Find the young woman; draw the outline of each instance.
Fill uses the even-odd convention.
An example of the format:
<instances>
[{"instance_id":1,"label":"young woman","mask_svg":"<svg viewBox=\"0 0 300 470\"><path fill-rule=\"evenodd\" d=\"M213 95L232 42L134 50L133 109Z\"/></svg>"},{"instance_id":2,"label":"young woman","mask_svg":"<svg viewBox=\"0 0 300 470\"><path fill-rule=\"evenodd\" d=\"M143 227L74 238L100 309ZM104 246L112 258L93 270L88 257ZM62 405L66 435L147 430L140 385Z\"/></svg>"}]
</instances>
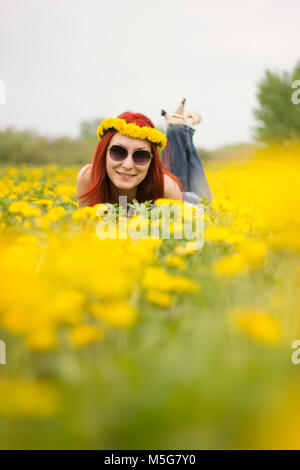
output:
<instances>
[{"instance_id":1,"label":"young woman","mask_svg":"<svg viewBox=\"0 0 300 470\"><path fill-rule=\"evenodd\" d=\"M99 140L92 162L84 166L80 171L77 178L77 191L78 207L91 206L98 203L119 203L119 196L126 196L129 203L134 199L141 202L163 198L178 200L185 200L185 190L190 190L189 186L185 187L180 180L183 174L183 183L185 183L186 167L191 160L188 156L192 148L178 145L181 135L185 138L195 130L187 124L170 122L167 131L169 142L166 148L167 140L166 136L155 128L151 120L144 115L139 113L126 112L115 118L104 119L98 128L97 133ZM159 154L159 150L165 148L162 161ZM182 158L182 163L174 165L174 160L178 161ZM172 125L174 129L170 132ZM169 119L166 114L165 119Z\"/></svg>"}]
</instances>

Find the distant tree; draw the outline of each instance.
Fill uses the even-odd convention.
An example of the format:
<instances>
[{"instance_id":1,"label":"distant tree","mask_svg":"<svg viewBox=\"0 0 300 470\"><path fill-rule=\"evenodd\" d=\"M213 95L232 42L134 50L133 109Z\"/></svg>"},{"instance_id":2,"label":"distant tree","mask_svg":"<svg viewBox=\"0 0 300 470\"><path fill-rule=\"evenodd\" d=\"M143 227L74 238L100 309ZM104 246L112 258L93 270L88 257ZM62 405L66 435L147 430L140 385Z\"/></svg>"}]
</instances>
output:
<instances>
[{"instance_id":1,"label":"distant tree","mask_svg":"<svg viewBox=\"0 0 300 470\"><path fill-rule=\"evenodd\" d=\"M62 137L49 139L44 136L39 135L35 130L29 130L19 131L11 127L4 129L0 129L0 167L2 164L23 163L37 164L44 163L56 163L64 165L73 165L86 164L92 159L95 143L86 138L74 139L66 136Z\"/></svg>"},{"instance_id":2,"label":"distant tree","mask_svg":"<svg viewBox=\"0 0 300 470\"><path fill-rule=\"evenodd\" d=\"M257 98L260 106L254 110L254 115L259 124L254 129L254 135L255 139L262 142L279 141L289 141L300 138L300 99L294 99L300 96L300 60L291 73L285 71L281 74L266 70L265 75L258 85ZM291 85L294 84L294 89ZM294 98L292 102L292 95Z\"/></svg>"},{"instance_id":3,"label":"distant tree","mask_svg":"<svg viewBox=\"0 0 300 470\"><path fill-rule=\"evenodd\" d=\"M201 160L209 160L210 156L210 151L209 151L206 149L201 147L197 147L197 151Z\"/></svg>"},{"instance_id":4,"label":"distant tree","mask_svg":"<svg viewBox=\"0 0 300 470\"><path fill-rule=\"evenodd\" d=\"M95 119L82 121L80 124L80 137L84 139L92 139L97 140L97 129L100 124L104 118L100 117Z\"/></svg>"}]
</instances>

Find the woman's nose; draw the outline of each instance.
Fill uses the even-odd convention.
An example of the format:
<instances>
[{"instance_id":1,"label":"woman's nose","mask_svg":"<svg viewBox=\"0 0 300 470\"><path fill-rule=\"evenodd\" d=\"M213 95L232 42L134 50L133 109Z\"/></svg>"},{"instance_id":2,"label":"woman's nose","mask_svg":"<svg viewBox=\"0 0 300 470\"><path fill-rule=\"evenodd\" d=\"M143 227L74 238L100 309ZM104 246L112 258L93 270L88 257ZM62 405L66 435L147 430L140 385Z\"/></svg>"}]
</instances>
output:
<instances>
[{"instance_id":1,"label":"woman's nose","mask_svg":"<svg viewBox=\"0 0 300 470\"><path fill-rule=\"evenodd\" d=\"M126 159L123 162L122 166L127 169L133 168L134 166L134 162L132 158L132 154L129 152Z\"/></svg>"}]
</instances>

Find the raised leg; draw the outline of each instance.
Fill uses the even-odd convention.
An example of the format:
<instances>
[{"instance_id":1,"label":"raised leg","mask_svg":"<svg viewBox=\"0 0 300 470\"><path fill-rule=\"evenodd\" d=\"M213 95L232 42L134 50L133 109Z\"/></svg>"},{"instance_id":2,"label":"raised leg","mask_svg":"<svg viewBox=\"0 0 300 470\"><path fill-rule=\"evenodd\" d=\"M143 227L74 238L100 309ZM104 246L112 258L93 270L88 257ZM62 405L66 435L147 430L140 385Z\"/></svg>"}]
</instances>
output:
<instances>
[{"instance_id":1,"label":"raised leg","mask_svg":"<svg viewBox=\"0 0 300 470\"><path fill-rule=\"evenodd\" d=\"M195 129L191 126L195 125L201 121L201 116L197 113L193 111L185 112L184 108L185 102L185 98L180 104L173 115L168 116L166 112L162 112L166 120L167 126L167 133L168 145L172 148L167 150L168 156L164 151L162 159L168 170L178 177L182 184L185 192L194 192L202 201L203 197L211 203L212 196L202 163L193 142L193 136ZM167 159L167 155L169 165L166 165Z\"/></svg>"},{"instance_id":2,"label":"raised leg","mask_svg":"<svg viewBox=\"0 0 300 470\"><path fill-rule=\"evenodd\" d=\"M212 199L212 196L202 163L198 153L193 143L193 139L194 129L190 128L187 132L187 136L188 146L187 150L188 170L188 191L197 194L201 200L204 198L211 203Z\"/></svg>"},{"instance_id":3,"label":"raised leg","mask_svg":"<svg viewBox=\"0 0 300 470\"><path fill-rule=\"evenodd\" d=\"M162 160L165 165L169 171L178 177L183 186L185 191L188 191L189 180L187 142L186 137L185 126L169 123L167 130L168 148L162 152Z\"/></svg>"}]
</instances>

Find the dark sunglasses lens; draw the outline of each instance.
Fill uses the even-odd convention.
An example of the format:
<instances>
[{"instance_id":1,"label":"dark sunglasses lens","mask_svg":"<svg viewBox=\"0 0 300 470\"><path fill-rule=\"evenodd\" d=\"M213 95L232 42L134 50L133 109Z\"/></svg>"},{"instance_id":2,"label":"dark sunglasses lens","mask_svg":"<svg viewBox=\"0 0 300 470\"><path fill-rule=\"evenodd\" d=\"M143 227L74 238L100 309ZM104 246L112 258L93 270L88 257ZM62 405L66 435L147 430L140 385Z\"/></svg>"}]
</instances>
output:
<instances>
[{"instance_id":1,"label":"dark sunglasses lens","mask_svg":"<svg viewBox=\"0 0 300 470\"><path fill-rule=\"evenodd\" d=\"M110 149L110 157L115 161L120 161L124 160L127 156L127 151L126 149L122 147L117 145L113 145Z\"/></svg>"},{"instance_id":2,"label":"dark sunglasses lens","mask_svg":"<svg viewBox=\"0 0 300 470\"><path fill-rule=\"evenodd\" d=\"M148 163L151 157L151 155L149 151L143 150L139 150L135 152L134 152L133 156L134 162L138 165L144 165Z\"/></svg>"}]
</instances>

